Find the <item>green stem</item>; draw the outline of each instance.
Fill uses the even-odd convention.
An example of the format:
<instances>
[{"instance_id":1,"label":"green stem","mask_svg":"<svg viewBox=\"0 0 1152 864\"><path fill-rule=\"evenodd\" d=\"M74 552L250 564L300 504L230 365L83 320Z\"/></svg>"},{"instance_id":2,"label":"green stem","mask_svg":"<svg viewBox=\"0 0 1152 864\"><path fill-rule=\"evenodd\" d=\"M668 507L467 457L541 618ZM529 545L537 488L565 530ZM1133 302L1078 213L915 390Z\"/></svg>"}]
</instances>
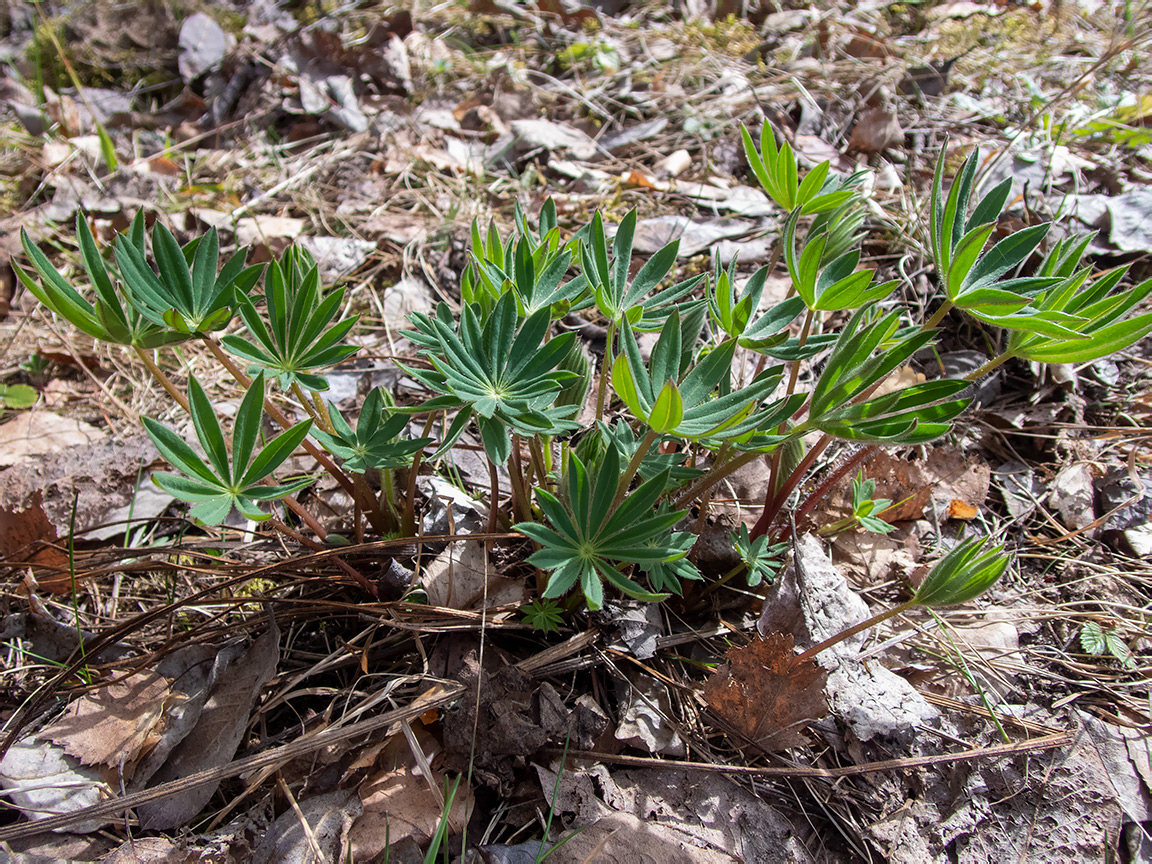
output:
<instances>
[{"instance_id":1,"label":"green stem","mask_svg":"<svg viewBox=\"0 0 1152 864\"><path fill-rule=\"evenodd\" d=\"M299 403L303 409L313 420L318 428L330 434L335 434L335 430L332 428L330 419L325 410L316 408L300 386L298 382L293 382L291 388Z\"/></svg>"},{"instance_id":2,"label":"green stem","mask_svg":"<svg viewBox=\"0 0 1152 864\"><path fill-rule=\"evenodd\" d=\"M498 507L499 491L497 466L490 458L487 460L489 469L490 489L490 502L488 528L488 534L496 534L498 523Z\"/></svg>"},{"instance_id":3,"label":"green stem","mask_svg":"<svg viewBox=\"0 0 1152 864\"><path fill-rule=\"evenodd\" d=\"M796 657L796 664L809 659L829 648L865 630L906 611L916 604L911 600L878 614L832 636L809 648Z\"/></svg>"},{"instance_id":4,"label":"green stem","mask_svg":"<svg viewBox=\"0 0 1152 864\"><path fill-rule=\"evenodd\" d=\"M659 433L652 429L648 429L621 477L609 512L615 512L623 501L628 488L639 469L644 458L658 437Z\"/></svg>"},{"instance_id":5,"label":"green stem","mask_svg":"<svg viewBox=\"0 0 1152 864\"><path fill-rule=\"evenodd\" d=\"M598 386L596 406L596 421L602 420L604 412L608 382L611 374L612 347L616 326L616 322L610 322L607 329L605 348Z\"/></svg>"},{"instance_id":6,"label":"green stem","mask_svg":"<svg viewBox=\"0 0 1152 864\"><path fill-rule=\"evenodd\" d=\"M930 330L935 329L947 313L952 309L954 305L951 300L946 300L927 322L923 325L922 330Z\"/></svg>"},{"instance_id":7,"label":"green stem","mask_svg":"<svg viewBox=\"0 0 1152 864\"><path fill-rule=\"evenodd\" d=\"M183 393L179 391L164 372L151 357L148 351L134 345L134 350L153 377L162 387L180 406L186 413L191 414L189 402Z\"/></svg>"},{"instance_id":8,"label":"green stem","mask_svg":"<svg viewBox=\"0 0 1152 864\"><path fill-rule=\"evenodd\" d=\"M1014 357L1012 353L1008 352L1000 355L990 360L977 369L965 376L965 380L975 382Z\"/></svg>"},{"instance_id":9,"label":"green stem","mask_svg":"<svg viewBox=\"0 0 1152 864\"><path fill-rule=\"evenodd\" d=\"M773 452L770 462L770 469L768 490L773 493L777 489L782 458L783 448L778 448ZM808 309L798 340L798 347L803 348L810 333L815 313L815 309ZM795 391L801 360L796 360L791 364L790 374L784 398L789 398ZM788 419L786 418L777 429L777 434L784 434L787 430Z\"/></svg>"},{"instance_id":10,"label":"green stem","mask_svg":"<svg viewBox=\"0 0 1152 864\"><path fill-rule=\"evenodd\" d=\"M354 482L319 448L306 438L301 445L338 483L349 496L356 497ZM251 380L231 359L212 337L205 335L203 339L216 358L241 386L246 387L251 386ZM264 408L273 420L285 430L294 425L270 398L265 397Z\"/></svg>"}]
</instances>

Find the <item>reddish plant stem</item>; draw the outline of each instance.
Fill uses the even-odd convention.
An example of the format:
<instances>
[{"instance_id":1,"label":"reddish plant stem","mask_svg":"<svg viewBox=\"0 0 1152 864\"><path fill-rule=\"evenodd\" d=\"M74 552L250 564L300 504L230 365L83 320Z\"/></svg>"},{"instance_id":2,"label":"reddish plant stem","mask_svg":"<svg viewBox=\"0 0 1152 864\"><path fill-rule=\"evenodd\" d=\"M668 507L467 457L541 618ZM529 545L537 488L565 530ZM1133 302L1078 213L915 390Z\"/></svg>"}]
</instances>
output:
<instances>
[{"instance_id":1,"label":"reddish plant stem","mask_svg":"<svg viewBox=\"0 0 1152 864\"><path fill-rule=\"evenodd\" d=\"M819 502L825 498L838 483L877 449L875 445L869 445L860 449L826 477L802 502L795 515L794 524L799 528ZM778 541L783 542L791 538L792 526L787 524L783 529Z\"/></svg>"},{"instance_id":2,"label":"reddish plant stem","mask_svg":"<svg viewBox=\"0 0 1152 864\"><path fill-rule=\"evenodd\" d=\"M914 601L909 601L873 616L814 645L797 656L795 662L798 663L811 658L825 650L855 635L903 612L915 605Z\"/></svg>"},{"instance_id":3,"label":"reddish plant stem","mask_svg":"<svg viewBox=\"0 0 1152 864\"><path fill-rule=\"evenodd\" d=\"M779 514L788 498L803 479L807 472L831 442L832 438L825 436L808 452L775 495L770 487L766 495L765 510L750 532L750 538L755 539L766 534Z\"/></svg>"}]
</instances>

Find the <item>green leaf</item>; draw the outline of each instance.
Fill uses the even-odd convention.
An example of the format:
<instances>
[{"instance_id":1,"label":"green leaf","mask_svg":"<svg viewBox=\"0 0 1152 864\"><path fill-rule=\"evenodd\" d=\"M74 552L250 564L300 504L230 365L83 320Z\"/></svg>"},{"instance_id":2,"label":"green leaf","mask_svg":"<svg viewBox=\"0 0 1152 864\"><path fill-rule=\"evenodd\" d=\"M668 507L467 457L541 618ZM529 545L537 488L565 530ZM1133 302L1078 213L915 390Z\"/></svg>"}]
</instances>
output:
<instances>
[{"instance_id":1,"label":"green leaf","mask_svg":"<svg viewBox=\"0 0 1152 864\"><path fill-rule=\"evenodd\" d=\"M565 465L564 502L544 489L536 489L537 500L551 527L533 523L521 523L513 527L538 543L541 547L527 560L550 573L544 597L559 597L579 584L589 609L599 608L603 602L603 581L607 581L627 595L651 601L664 598L665 594L648 592L620 571L630 564L646 568L682 559L688 550L683 537L673 537L670 527L685 514L676 512L653 512L653 506L668 482L667 470L643 482L613 513L611 506L620 478L620 455L612 439L597 427L596 436L601 436L598 460L588 468L572 450ZM666 571L658 570L661 579Z\"/></svg>"},{"instance_id":2,"label":"green leaf","mask_svg":"<svg viewBox=\"0 0 1152 864\"><path fill-rule=\"evenodd\" d=\"M269 475L285 461L301 444L311 428L312 420L306 420L280 433L261 451L248 467L241 482L243 487L252 487Z\"/></svg>"},{"instance_id":3,"label":"green leaf","mask_svg":"<svg viewBox=\"0 0 1152 864\"><path fill-rule=\"evenodd\" d=\"M669 379L658 395L648 419L649 424L655 432L668 433L676 429L684 418L684 406L678 389L674 380Z\"/></svg>"},{"instance_id":4,"label":"green leaf","mask_svg":"<svg viewBox=\"0 0 1152 864\"><path fill-rule=\"evenodd\" d=\"M1103 655L1107 649L1107 644L1102 627L1095 620L1084 623L1080 633L1080 640L1083 650L1087 653L1097 656Z\"/></svg>"},{"instance_id":5,"label":"green leaf","mask_svg":"<svg viewBox=\"0 0 1152 864\"><path fill-rule=\"evenodd\" d=\"M983 552L986 538L970 538L957 546L932 568L913 596L913 603L934 608L960 604L975 598L990 588L1008 568L1009 560L1004 554L1002 545Z\"/></svg>"},{"instance_id":6,"label":"green leaf","mask_svg":"<svg viewBox=\"0 0 1152 864\"><path fill-rule=\"evenodd\" d=\"M232 477L225 440L214 410L205 392L194 376L189 381L189 400L194 428L198 439L205 450L218 478L222 480L225 486L230 485Z\"/></svg>"}]
</instances>

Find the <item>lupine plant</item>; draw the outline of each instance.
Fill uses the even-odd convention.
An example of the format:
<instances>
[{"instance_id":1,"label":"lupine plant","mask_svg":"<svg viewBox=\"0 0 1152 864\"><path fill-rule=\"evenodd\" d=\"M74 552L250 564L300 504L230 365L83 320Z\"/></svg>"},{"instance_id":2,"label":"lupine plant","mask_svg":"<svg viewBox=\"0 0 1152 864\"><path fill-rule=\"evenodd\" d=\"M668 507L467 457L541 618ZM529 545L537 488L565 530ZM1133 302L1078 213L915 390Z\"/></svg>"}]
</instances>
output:
<instances>
[{"instance_id":1,"label":"lupine plant","mask_svg":"<svg viewBox=\"0 0 1152 864\"><path fill-rule=\"evenodd\" d=\"M234 510L252 520L272 517L261 502L282 502L293 514L272 523L300 540L299 523L323 542L326 529L293 497L315 478L271 479L300 445L352 496L357 534L415 531L417 473L437 469L455 446L477 446L489 466L489 530L514 530L533 544L525 557L539 580L528 618L551 630L580 602L597 610L609 590L650 602L684 592L704 577L693 562L694 527L706 517L711 491L740 466L767 457L771 482L755 523L731 538L741 563L713 586L742 574L751 589L771 580L794 525L803 526L821 497L856 470L873 447L923 444L947 434L968 405L972 383L1006 361L1084 362L1123 350L1152 330L1152 313L1131 314L1152 290L1152 280L1127 286L1123 267L1097 276L1084 260L1089 238L1072 237L1043 248L1049 226L1030 226L993 241L1010 189L1005 183L977 196L978 150L969 154L948 186L943 155L933 176L927 232L940 296L928 321L915 321L889 281L858 265L865 207L863 173L838 179L825 162L802 175L794 152L765 125L757 141L744 129L744 148L754 176L785 216L773 261L742 281L735 263L677 281L675 240L634 268L635 212L624 214L611 237L602 213L566 235L550 200L533 226L518 207L511 237L473 223L471 259L461 278L461 304L409 316L414 353L400 368L426 395L402 406L380 389L369 394L354 425L324 400L327 370L355 353L341 289L325 293L314 261L294 248L262 271L237 251L222 264L214 230L182 247L159 221L147 238L142 216L107 249L101 250L83 218L77 221L77 244L90 292L79 292L25 235L23 244L32 271L16 268L20 280L45 306L95 339L130 347L190 417L205 458L162 423L146 418L145 429L177 472L156 477L204 525L220 523ZM947 315L966 315L988 330L999 351L966 379L934 379L892 389L893 374L935 343ZM908 603L931 606L964 602L992 585L1008 565L1002 550L968 540L944 557ZM189 340L203 343L245 391L228 439L195 377L183 392L163 370L154 352ZM852 525L888 531L878 514L891 502L873 500L874 483L860 474L855 478ZM603 354L595 361L564 321L574 312L603 324ZM792 283L789 296L774 305L762 303L767 276L780 258ZM808 494L800 494L833 444L845 452ZM280 429L259 451L266 415Z\"/></svg>"}]
</instances>

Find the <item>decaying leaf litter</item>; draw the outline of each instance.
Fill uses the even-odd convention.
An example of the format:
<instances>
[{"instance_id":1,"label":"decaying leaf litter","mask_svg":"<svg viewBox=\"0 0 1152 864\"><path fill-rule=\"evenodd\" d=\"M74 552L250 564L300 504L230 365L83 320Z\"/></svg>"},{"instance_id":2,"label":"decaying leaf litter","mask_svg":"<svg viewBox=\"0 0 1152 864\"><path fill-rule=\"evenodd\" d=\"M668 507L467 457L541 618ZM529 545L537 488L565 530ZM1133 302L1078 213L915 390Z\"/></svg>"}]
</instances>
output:
<instances>
[{"instance_id":1,"label":"decaying leaf litter","mask_svg":"<svg viewBox=\"0 0 1152 864\"><path fill-rule=\"evenodd\" d=\"M132 356L93 342L44 312L5 268L3 383L38 391L30 410L5 396L0 540L7 563L4 712L11 745L0 769L12 815L0 832L14 860L421 860L439 826L470 860L538 860L541 838L558 845L549 860L774 861L1105 860L1107 848L1148 859L1147 508L1143 423L1149 401L1143 349L1081 366L1007 365L980 386L980 408L935 445L881 453L864 465L893 532L799 533L763 585L655 605L608 596L603 611L567 617L552 637L524 623L531 579L513 535L487 533L487 470L478 439L446 471L419 477L419 536L352 544L339 559L374 580L379 601L349 582L331 551L309 551L258 529L196 530L150 480L163 466L137 419L181 417ZM4 254L20 256L19 228L74 266L72 221L80 210L102 243L142 208L184 239L208 227L265 261L295 241L318 261L325 284L345 282L344 313L361 313L361 352L330 376L332 402L353 410L374 386L416 396L391 361L414 356L403 316L458 299L473 218L509 225L514 201L533 214L547 195L574 225L599 209L610 227L638 209L634 250L648 256L679 236L678 278L735 258L741 279L772 257L784 215L744 165L739 126L767 119L803 162L873 170L865 251L913 308L932 297L925 206L935 153L984 147L986 183L1011 180L1013 230L1059 215L1074 230L1100 229L1089 249L1101 267L1132 262L1148 274L1147 16L1103 7L1004 8L979 4L783 11L617 4L620 8L474 3L407 12L381 7L333 12L256 3L231 12L91 4L78 11L9 9L7 99ZM908 613L804 662L795 654L900 601L937 556L937 536L1002 535L1017 552L1013 572L979 602L935 615ZM759 460L732 475L698 522L698 557L720 575L738 564L728 533L755 522L769 469ZM953 339L918 363L971 371L985 335L959 317ZM190 345L172 374L230 399L219 368ZM311 492L330 531L348 533L353 500L335 484ZM851 477L801 527L817 532L853 511ZM602 321L570 321L594 353ZM764 290L783 299L790 283L781 267ZM413 567L426 599L406 595Z\"/></svg>"}]
</instances>

